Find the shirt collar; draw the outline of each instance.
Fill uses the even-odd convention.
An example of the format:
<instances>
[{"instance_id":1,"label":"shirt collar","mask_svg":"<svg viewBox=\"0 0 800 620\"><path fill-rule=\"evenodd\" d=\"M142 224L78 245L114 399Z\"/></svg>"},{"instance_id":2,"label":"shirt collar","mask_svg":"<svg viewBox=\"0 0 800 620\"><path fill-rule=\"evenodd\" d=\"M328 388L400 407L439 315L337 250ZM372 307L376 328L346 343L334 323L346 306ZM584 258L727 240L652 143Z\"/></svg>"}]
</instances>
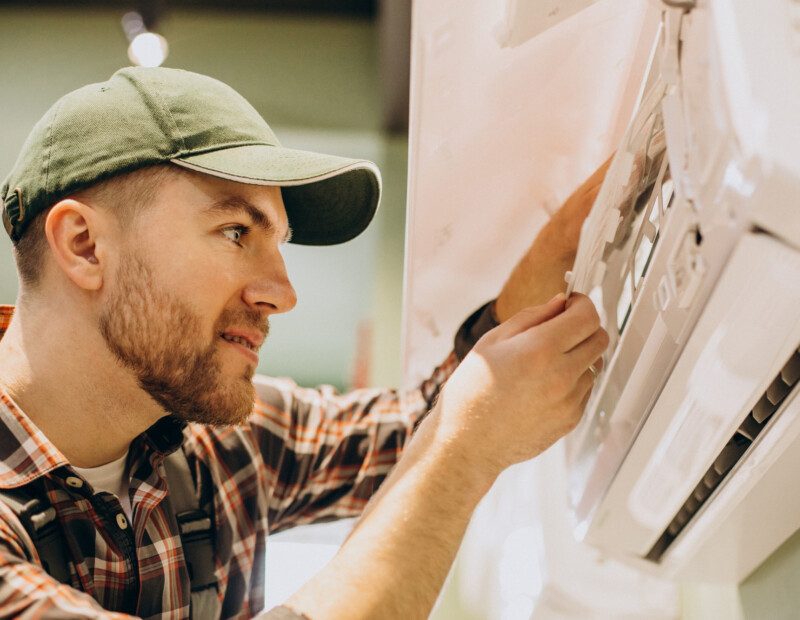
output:
<instances>
[{"instance_id":1,"label":"shirt collar","mask_svg":"<svg viewBox=\"0 0 800 620\"><path fill-rule=\"evenodd\" d=\"M0 488L12 488L21 486L68 463L67 459L61 453L17 406L4 390L0 388Z\"/></svg>"},{"instance_id":2,"label":"shirt collar","mask_svg":"<svg viewBox=\"0 0 800 620\"><path fill-rule=\"evenodd\" d=\"M60 467L69 465L69 461L20 408L0 386L0 488L13 488L21 486ZM166 416L158 421L137 438L154 451L166 455L176 450L183 443L185 423L171 416ZM5 335L14 312L15 307L0 305L0 340Z\"/></svg>"}]
</instances>

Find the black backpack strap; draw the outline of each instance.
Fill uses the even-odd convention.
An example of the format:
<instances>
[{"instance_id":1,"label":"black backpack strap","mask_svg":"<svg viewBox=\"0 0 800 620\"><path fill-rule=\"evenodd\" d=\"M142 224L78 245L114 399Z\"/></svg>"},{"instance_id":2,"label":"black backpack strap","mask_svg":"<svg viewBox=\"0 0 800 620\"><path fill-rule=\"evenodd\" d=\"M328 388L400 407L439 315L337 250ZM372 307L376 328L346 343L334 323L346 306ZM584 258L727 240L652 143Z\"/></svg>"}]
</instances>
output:
<instances>
[{"instance_id":1,"label":"black backpack strap","mask_svg":"<svg viewBox=\"0 0 800 620\"><path fill-rule=\"evenodd\" d=\"M69 556L54 507L50 504L43 489L35 482L25 486L13 489L0 489L0 499L16 514L29 536L39 556L45 571L60 582L67 584L71 584L68 562Z\"/></svg>"},{"instance_id":2,"label":"black backpack strap","mask_svg":"<svg viewBox=\"0 0 800 620\"><path fill-rule=\"evenodd\" d=\"M171 502L178 523L184 555L189 569L191 586L191 614L193 618L220 618L221 604L218 598L218 584L215 572L214 530L212 517L200 507L195 492L195 484L184 452L179 448L164 460ZM26 486L12 489L0 489L0 499L15 513L31 539L46 572L62 583L70 584L69 556L54 507L48 501L38 480Z\"/></svg>"},{"instance_id":3,"label":"black backpack strap","mask_svg":"<svg viewBox=\"0 0 800 620\"><path fill-rule=\"evenodd\" d=\"M221 606L218 596L219 587L215 573L214 529L212 516L200 508L195 485L185 453L179 448L164 459L167 483L171 502L179 526L183 552L188 566L191 585L191 617L198 619L220 618Z\"/></svg>"}]
</instances>

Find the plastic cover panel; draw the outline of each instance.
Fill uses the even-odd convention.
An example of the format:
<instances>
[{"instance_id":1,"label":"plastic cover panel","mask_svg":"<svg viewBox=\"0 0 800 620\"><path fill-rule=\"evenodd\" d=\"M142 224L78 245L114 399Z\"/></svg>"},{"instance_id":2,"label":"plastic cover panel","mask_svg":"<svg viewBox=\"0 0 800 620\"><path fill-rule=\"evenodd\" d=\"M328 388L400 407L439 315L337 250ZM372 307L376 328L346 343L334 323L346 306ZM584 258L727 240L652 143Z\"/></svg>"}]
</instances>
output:
<instances>
[{"instance_id":1,"label":"plastic cover panel","mask_svg":"<svg viewBox=\"0 0 800 620\"><path fill-rule=\"evenodd\" d=\"M473 0L429 0L414 2L413 27L407 254L405 306L405 380L411 384L426 376L451 348L456 328L470 312L496 295L504 281L550 215L609 155L618 143L634 107L658 22L658 12L654 5L638 0L601 0L519 46L503 46L496 37L497 29L507 21L508 4Z\"/></svg>"},{"instance_id":2,"label":"plastic cover panel","mask_svg":"<svg viewBox=\"0 0 800 620\"><path fill-rule=\"evenodd\" d=\"M720 578L743 577L746 561L723 567L726 552L711 543L720 517L748 499L746 493L729 490L754 479L755 446L766 441L771 421L800 373L794 351L800 339L797 322L798 226L795 204L800 191L798 140L787 141L800 127L786 112L787 99L800 106L800 90L791 75L800 74L800 56L778 32L794 27L783 19L790 1L760 5L734 0L718 0L688 11L666 10L656 51L638 106L585 230L569 285L593 296L613 338L605 369L579 430L568 439L570 499L577 522L576 534L629 561L647 556L662 563L663 573L678 574L702 563L707 569L716 557ZM775 539L764 533L762 550L748 540L747 562L774 550ZM668 148L657 173L636 161L656 163L660 125ZM634 137L650 124L647 147ZM800 527L800 511L786 517ZM693 557L702 545L706 558ZM647 188L654 175L658 190Z\"/></svg>"}]
</instances>

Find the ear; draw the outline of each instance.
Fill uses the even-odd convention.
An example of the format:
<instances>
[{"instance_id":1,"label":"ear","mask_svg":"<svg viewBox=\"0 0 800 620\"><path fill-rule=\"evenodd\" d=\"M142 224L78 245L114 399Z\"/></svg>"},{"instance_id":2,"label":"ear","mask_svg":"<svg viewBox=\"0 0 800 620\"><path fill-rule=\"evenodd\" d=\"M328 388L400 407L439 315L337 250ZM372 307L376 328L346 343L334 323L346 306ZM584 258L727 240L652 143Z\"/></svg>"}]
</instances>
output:
<instances>
[{"instance_id":1,"label":"ear","mask_svg":"<svg viewBox=\"0 0 800 620\"><path fill-rule=\"evenodd\" d=\"M106 266L107 258L104 245L97 240L104 238L107 215L94 209L85 203L72 199L65 199L55 204L50 210L45 222L45 233L56 263L65 274L79 287L88 291L95 291L101 289L103 282L103 273Z\"/></svg>"}]
</instances>

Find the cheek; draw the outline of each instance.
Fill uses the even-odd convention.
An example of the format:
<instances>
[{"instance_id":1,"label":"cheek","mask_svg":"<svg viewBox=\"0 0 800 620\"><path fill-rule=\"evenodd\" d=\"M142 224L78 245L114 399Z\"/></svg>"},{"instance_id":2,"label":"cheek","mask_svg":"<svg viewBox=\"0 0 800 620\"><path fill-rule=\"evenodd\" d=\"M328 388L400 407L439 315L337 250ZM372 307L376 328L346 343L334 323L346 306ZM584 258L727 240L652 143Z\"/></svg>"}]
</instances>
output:
<instances>
[{"instance_id":1,"label":"cheek","mask_svg":"<svg viewBox=\"0 0 800 620\"><path fill-rule=\"evenodd\" d=\"M202 315L211 314L208 319L212 321L216 319L223 308L240 293L243 268L240 257L203 231L189 230L182 234L175 234L173 226L173 235L167 235L153 231L139 246L146 252L147 258L159 281L163 283L174 296L185 301L197 311L203 309Z\"/></svg>"},{"instance_id":2,"label":"cheek","mask_svg":"<svg viewBox=\"0 0 800 620\"><path fill-rule=\"evenodd\" d=\"M198 308L204 308L215 313L214 320L221 309L230 303L231 299L241 293L240 273L229 256L225 261L208 252L172 256L172 263L167 268L166 278L173 293Z\"/></svg>"}]
</instances>

